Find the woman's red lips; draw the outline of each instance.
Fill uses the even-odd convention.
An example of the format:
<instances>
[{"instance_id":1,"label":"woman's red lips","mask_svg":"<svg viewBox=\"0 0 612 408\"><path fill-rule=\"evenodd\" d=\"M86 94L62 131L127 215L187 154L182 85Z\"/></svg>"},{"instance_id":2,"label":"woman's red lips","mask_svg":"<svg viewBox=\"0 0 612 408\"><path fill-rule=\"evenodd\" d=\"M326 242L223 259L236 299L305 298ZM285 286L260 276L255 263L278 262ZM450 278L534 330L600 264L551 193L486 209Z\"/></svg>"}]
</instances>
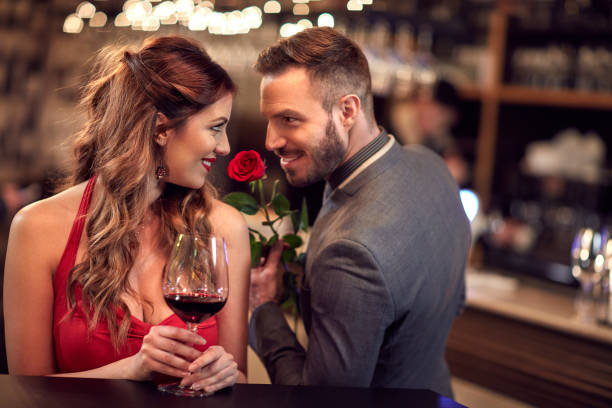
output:
<instances>
[{"instance_id":1,"label":"woman's red lips","mask_svg":"<svg viewBox=\"0 0 612 408\"><path fill-rule=\"evenodd\" d=\"M212 165L216 160L216 158L204 158L202 160L201 158L202 165L207 169L205 170L209 171Z\"/></svg>"}]
</instances>

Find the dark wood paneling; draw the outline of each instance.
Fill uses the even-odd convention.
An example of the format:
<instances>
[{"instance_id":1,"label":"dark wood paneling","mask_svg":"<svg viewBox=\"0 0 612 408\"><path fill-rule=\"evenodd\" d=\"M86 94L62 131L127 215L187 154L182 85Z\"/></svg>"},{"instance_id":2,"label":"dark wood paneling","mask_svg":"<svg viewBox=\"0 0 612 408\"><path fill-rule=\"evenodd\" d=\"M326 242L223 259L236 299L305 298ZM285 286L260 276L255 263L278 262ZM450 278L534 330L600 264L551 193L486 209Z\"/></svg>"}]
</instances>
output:
<instances>
[{"instance_id":1,"label":"dark wood paneling","mask_svg":"<svg viewBox=\"0 0 612 408\"><path fill-rule=\"evenodd\" d=\"M453 326L447 345L447 358L453 375L481 385L525 402L539 406L570 407L612 407L612 346L588 339L575 336L472 308L468 308Z\"/></svg>"}]
</instances>

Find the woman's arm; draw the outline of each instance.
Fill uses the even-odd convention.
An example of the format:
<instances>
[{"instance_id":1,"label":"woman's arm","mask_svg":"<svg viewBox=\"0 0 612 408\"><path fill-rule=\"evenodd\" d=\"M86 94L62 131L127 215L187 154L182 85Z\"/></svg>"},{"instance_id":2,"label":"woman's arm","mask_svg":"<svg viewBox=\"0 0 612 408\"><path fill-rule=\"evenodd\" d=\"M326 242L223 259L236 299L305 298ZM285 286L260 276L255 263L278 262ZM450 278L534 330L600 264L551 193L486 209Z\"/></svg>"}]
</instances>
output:
<instances>
[{"instance_id":1,"label":"woman's arm","mask_svg":"<svg viewBox=\"0 0 612 408\"><path fill-rule=\"evenodd\" d=\"M3 301L5 325L5 335L9 373L20 375L43 375L55 372L55 368L52 333L53 327L53 286L52 279L54 267L53 262L59 236L57 228L53 228L53 221L46 217L43 204L36 203L19 211L12 220L9 236L4 273Z\"/></svg>"}]
</instances>

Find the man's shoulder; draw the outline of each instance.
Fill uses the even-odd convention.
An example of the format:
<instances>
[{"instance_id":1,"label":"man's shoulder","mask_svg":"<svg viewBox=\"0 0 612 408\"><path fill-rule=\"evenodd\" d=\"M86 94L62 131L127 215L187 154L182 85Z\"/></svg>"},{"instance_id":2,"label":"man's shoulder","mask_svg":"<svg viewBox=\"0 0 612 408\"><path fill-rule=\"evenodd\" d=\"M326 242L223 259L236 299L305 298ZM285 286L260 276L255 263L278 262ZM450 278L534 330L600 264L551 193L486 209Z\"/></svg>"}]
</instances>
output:
<instances>
[{"instance_id":1,"label":"man's shoulder","mask_svg":"<svg viewBox=\"0 0 612 408\"><path fill-rule=\"evenodd\" d=\"M399 163L422 173L430 172L442 174L449 173L446 165L444 161L440 156L430 149L420 144L408 144L410 145L398 146L399 154L405 159L399 162Z\"/></svg>"},{"instance_id":2,"label":"man's shoulder","mask_svg":"<svg viewBox=\"0 0 612 408\"><path fill-rule=\"evenodd\" d=\"M390 200L394 200L398 206L405 207L407 203L404 198L415 204L426 202L431 199L444 197L448 199L458 194L458 187L449 171L447 166L441 157L426 147L419 145L409 145L403 146L396 144L387 154L381 158L380 169L374 177L364 184L364 195L371 195L377 197L383 196Z\"/></svg>"},{"instance_id":3,"label":"man's shoulder","mask_svg":"<svg viewBox=\"0 0 612 408\"><path fill-rule=\"evenodd\" d=\"M347 203L346 211L355 211L355 206L364 211L378 211L383 206L387 212L403 211L411 203L417 203L428 198L423 196L421 201L414 194L425 186L430 192L433 187L438 187L453 191L456 187L444 162L434 153L425 147L415 146L408 147L396 145L362 174L362 178L354 180L344 190L353 197ZM389 203L394 203L390 207Z\"/></svg>"}]
</instances>

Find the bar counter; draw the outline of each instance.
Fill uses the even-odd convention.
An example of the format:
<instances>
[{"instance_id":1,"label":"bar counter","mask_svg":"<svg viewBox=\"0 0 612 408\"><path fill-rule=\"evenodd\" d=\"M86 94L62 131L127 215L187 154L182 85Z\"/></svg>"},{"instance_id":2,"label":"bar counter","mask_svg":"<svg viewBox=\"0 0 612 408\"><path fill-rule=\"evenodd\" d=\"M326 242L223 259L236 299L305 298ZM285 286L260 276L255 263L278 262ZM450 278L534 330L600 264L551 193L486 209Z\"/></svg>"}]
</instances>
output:
<instances>
[{"instance_id":1,"label":"bar counter","mask_svg":"<svg viewBox=\"0 0 612 408\"><path fill-rule=\"evenodd\" d=\"M612 327L596 323L592 321L585 321L578 318L574 306L574 300L578 289L568 288L555 284L527 278L519 279L497 274L490 271L482 271L478 272L469 269L466 273L467 289L467 303L470 307L495 313L519 320L549 328L549 329L606 343L612 347Z\"/></svg>"},{"instance_id":2,"label":"bar counter","mask_svg":"<svg viewBox=\"0 0 612 408\"><path fill-rule=\"evenodd\" d=\"M577 319L574 308L575 290L538 280L487 271L468 270L466 276L467 296L466 309L453 326L447 344L446 356L453 375L536 406L575 407L612 407L612 327Z\"/></svg>"},{"instance_id":3,"label":"bar counter","mask_svg":"<svg viewBox=\"0 0 612 408\"><path fill-rule=\"evenodd\" d=\"M212 396L201 398L179 397L158 391L153 383L122 380L0 375L0 407L13 408L29 407L60 408L103 408L139 407L156 408L205 407L228 408L283 408L364 407L399 407L450 408L463 406L447 398L427 390L320 387L238 384L231 388L218 392Z\"/></svg>"}]
</instances>

